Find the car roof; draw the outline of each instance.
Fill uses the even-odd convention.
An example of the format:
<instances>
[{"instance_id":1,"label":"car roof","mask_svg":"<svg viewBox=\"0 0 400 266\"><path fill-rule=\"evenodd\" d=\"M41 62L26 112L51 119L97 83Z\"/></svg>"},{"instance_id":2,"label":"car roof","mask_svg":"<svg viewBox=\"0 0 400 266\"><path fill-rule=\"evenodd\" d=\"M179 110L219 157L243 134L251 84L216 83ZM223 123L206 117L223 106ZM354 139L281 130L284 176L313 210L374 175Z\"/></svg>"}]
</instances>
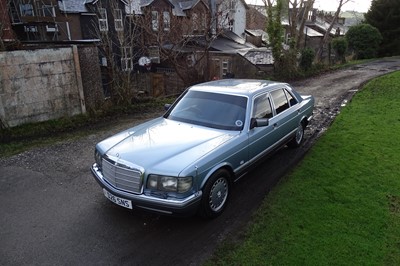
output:
<instances>
[{"instance_id":1,"label":"car roof","mask_svg":"<svg viewBox=\"0 0 400 266\"><path fill-rule=\"evenodd\" d=\"M191 86L190 89L191 90L220 93L229 94L233 94L247 96L251 95L258 92L262 89L264 90L268 87L275 88L273 85L284 84L286 83L282 83L268 80L246 79L223 79L221 80L217 80L199 84Z\"/></svg>"}]
</instances>

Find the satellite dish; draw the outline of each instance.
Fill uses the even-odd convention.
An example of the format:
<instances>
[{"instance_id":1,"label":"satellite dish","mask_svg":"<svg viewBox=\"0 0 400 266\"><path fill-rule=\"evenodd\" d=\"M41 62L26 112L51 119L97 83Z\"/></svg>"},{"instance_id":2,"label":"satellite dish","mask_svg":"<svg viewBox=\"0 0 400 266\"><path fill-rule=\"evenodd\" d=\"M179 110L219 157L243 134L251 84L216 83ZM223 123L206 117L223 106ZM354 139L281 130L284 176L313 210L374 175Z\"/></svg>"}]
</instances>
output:
<instances>
[{"instance_id":1,"label":"satellite dish","mask_svg":"<svg viewBox=\"0 0 400 266\"><path fill-rule=\"evenodd\" d=\"M151 66L151 61L148 57L142 56L144 57L139 58L138 62L140 66L142 66L146 68L148 72L149 70L150 72Z\"/></svg>"},{"instance_id":2,"label":"satellite dish","mask_svg":"<svg viewBox=\"0 0 400 266\"><path fill-rule=\"evenodd\" d=\"M150 64L151 64L151 60L147 57L143 56L144 57L139 58L138 62L140 66L146 66Z\"/></svg>"}]
</instances>

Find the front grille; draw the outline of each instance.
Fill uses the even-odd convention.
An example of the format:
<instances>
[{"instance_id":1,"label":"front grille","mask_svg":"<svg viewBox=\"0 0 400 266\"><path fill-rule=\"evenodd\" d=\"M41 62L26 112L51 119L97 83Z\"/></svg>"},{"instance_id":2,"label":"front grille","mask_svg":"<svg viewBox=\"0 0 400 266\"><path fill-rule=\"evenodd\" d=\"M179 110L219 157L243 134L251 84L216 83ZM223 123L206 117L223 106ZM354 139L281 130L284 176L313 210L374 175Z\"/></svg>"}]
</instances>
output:
<instances>
[{"instance_id":1,"label":"front grille","mask_svg":"<svg viewBox=\"0 0 400 266\"><path fill-rule=\"evenodd\" d=\"M137 194L141 193L142 183L141 172L137 169L132 169L128 167L121 165L116 165L104 159L102 161L102 168L103 176L105 180L116 188L129 192L135 193Z\"/></svg>"}]
</instances>

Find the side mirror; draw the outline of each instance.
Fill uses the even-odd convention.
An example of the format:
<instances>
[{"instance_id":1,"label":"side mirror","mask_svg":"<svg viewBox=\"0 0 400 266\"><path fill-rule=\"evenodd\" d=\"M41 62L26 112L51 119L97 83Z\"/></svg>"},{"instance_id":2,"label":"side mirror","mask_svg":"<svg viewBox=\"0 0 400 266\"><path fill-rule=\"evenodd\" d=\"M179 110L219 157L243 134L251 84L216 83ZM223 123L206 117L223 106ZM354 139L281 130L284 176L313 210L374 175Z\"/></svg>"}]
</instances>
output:
<instances>
[{"instance_id":1,"label":"side mirror","mask_svg":"<svg viewBox=\"0 0 400 266\"><path fill-rule=\"evenodd\" d=\"M267 118L261 118L255 119L257 118L252 118L250 122L250 129L252 129L258 127L264 127L269 125L269 119Z\"/></svg>"},{"instance_id":2,"label":"side mirror","mask_svg":"<svg viewBox=\"0 0 400 266\"><path fill-rule=\"evenodd\" d=\"M164 106L164 110L167 111L168 111L172 104L165 104Z\"/></svg>"}]
</instances>

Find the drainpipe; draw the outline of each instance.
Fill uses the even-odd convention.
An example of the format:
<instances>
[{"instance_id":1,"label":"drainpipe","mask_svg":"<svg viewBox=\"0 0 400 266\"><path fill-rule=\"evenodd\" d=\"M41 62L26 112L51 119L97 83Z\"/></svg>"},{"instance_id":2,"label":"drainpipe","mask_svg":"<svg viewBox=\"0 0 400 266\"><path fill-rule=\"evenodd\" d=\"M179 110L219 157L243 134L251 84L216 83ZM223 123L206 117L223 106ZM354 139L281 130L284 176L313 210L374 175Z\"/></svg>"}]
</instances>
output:
<instances>
[{"instance_id":1,"label":"drainpipe","mask_svg":"<svg viewBox=\"0 0 400 266\"><path fill-rule=\"evenodd\" d=\"M216 0L209 0L210 7L211 11L211 26L210 24L211 30L210 28L212 36L215 36L217 31L217 18L216 13L217 15L216 4Z\"/></svg>"}]
</instances>

